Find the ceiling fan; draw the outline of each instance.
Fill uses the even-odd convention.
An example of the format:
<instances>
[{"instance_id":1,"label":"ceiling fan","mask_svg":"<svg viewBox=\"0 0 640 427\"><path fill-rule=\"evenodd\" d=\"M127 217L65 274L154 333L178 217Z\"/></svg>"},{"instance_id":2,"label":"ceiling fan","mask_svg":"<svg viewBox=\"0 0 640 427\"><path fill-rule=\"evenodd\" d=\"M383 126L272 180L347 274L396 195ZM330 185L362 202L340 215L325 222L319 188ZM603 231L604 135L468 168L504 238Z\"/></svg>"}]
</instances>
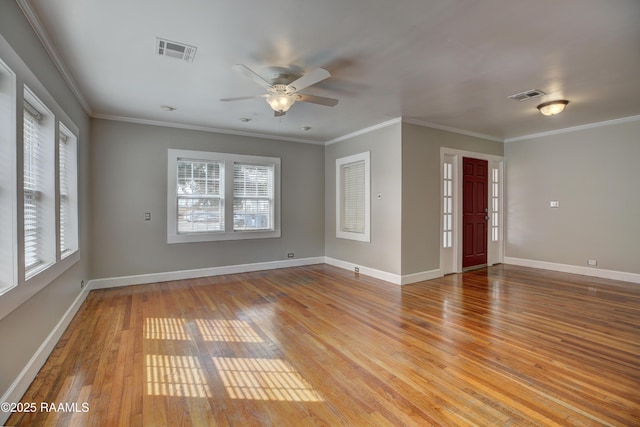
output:
<instances>
[{"instance_id":1,"label":"ceiling fan","mask_svg":"<svg viewBox=\"0 0 640 427\"><path fill-rule=\"evenodd\" d=\"M284 73L277 74L271 83L259 75L243 64L236 64L232 68L266 89L268 93L261 95L230 98L224 98L220 100L225 102L259 98L264 98L274 111L275 117L284 116L286 113L296 101L311 103L327 106L334 106L338 103L337 99L299 93L299 91L317 83L330 77L330 73L326 70L322 68L317 68L291 82L286 83L290 76Z\"/></svg>"}]
</instances>

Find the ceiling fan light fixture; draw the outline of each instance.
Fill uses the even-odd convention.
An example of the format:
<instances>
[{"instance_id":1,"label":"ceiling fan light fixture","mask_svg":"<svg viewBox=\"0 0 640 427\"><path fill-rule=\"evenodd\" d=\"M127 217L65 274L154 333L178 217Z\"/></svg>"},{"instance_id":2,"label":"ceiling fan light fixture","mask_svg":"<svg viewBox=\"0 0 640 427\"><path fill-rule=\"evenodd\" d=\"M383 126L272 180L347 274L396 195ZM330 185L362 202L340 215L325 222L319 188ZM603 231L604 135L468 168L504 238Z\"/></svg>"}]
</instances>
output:
<instances>
[{"instance_id":1,"label":"ceiling fan light fixture","mask_svg":"<svg viewBox=\"0 0 640 427\"><path fill-rule=\"evenodd\" d=\"M279 112L287 112L296 101L296 96L290 95L283 93L270 94L270 95L266 97L266 101L271 107L274 111Z\"/></svg>"},{"instance_id":2,"label":"ceiling fan light fixture","mask_svg":"<svg viewBox=\"0 0 640 427\"><path fill-rule=\"evenodd\" d=\"M555 101L551 101L543 103L537 106L537 108L543 115L548 116L552 116L561 113L569 102L568 100L557 100Z\"/></svg>"}]
</instances>

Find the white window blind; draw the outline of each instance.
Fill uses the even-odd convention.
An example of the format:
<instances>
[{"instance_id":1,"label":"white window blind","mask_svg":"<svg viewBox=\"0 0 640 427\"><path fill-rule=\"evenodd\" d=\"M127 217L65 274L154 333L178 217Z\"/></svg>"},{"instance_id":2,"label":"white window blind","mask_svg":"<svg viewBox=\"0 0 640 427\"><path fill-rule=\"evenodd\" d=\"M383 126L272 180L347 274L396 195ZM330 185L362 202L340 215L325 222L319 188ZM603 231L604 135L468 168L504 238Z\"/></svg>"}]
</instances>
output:
<instances>
[{"instance_id":1,"label":"white window blind","mask_svg":"<svg viewBox=\"0 0 640 427\"><path fill-rule=\"evenodd\" d=\"M336 237L370 243L370 151L336 159Z\"/></svg>"},{"instance_id":2,"label":"white window blind","mask_svg":"<svg viewBox=\"0 0 640 427\"><path fill-rule=\"evenodd\" d=\"M0 235L0 319L51 283L80 260L78 240L77 177L77 135L79 130L44 87L14 51L11 60L17 68L17 73L13 73L0 58L0 222L2 231ZM67 150L61 149L60 132L72 137L66 144ZM7 52L1 45L2 54Z\"/></svg>"},{"instance_id":3,"label":"white window blind","mask_svg":"<svg viewBox=\"0 0 640 427\"><path fill-rule=\"evenodd\" d=\"M41 204L44 164L44 143L40 123L42 116L39 112L25 101L23 135L24 166L23 171L24 215L24 241L25 271L27 275L38 268L44 262L43 209Z\"/></svg>"},{"instance_id":4,"label":"white window blind","mask_svg":"<svg viewBox=\"0 0 640 427\"><path fill-rule=\"evenodd\" d=\"M280 158L188 150L168 149L167 243L181 243L268 238L280 237Z\"/></svg>"},{"instance_id":5,"label":"white window blind","mask_svg":"<svg viewBox=\"0 0 640 427\"><path fill-rule=\"evenodd\" d=\"M0 318L2 318L2 294L17 285L16 262L17 254L16 249L17 245L15 231L18 225L15 211L17 202L16 173L17 166L15 162L16 132L15 112L16 96L16 77L12 70L0 59L0 224L3 224L0 228Z\"/></svg>"},{"instance_id":6,"label":"white window blind","mask_svg":"<svg viewBox=\"0 0 640 427\"><path fill-rule=\"evenodd\" d=\"M181 158L177 162L177 205L178 213L177 230L178 234L185 233L224 232L224 162L217 161L185 159Z\"/></svg>"},{"instance_id":7,"label":"white window blind","mask_svg":"<svg viewBox=\"0 0 640 427\"><path fill-rule=\"evenodd\" d=\"M247 164L235 162L233 176L233 192L234 196L233 213L233 223L234 231L257 230L274 230L274 164Z\"/></svg>"},{"instance_id":8,"label":"white window blind","mask_svg":"<svg viewBox=\"0 0 640 427\"><path fill-rule=\"evenodd\" d=\"M59 176L59 247L62 259L78 249L78 225L77 202L77 139L64 125L60 124L59 141L58 140Z\"/></svg>"},{"instance_id":9,"label":"white window blind","mask_svg":"<svg viewBox=\"0 0 640 427\"><path fill-rule=\"evenodd\" d=\"M342 196L341 229L346 232L361 233L365 233L365 161L363 160L354 163L346 164L341 167L342 185Z\"/></svg>"},{"instance_id":10,"label":"white window blind","mask_svg":"<svg viewBox=\"0 0 640 427\"><path fill-rule=\"evenodd\" d=\"M60 132L59 139L59 193L60 199L59 214L60 232L59 230L60 242L60 251L63 254L69 250L65 234L65 229L68 229L68 221L70 216L69 207L69 194L67 174L68 163L68 159L66 147L66 142L68 141L68 137Z\"/></svg>"}]
</instances>

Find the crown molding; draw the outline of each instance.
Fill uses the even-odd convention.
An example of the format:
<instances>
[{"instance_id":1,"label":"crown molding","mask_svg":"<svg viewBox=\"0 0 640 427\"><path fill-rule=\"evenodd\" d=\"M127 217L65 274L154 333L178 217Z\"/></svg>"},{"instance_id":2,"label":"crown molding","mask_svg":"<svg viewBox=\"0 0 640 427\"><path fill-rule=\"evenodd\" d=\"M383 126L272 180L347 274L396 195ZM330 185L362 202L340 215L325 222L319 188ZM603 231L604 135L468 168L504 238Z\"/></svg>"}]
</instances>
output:
<instances>
[{"instance_id":1,"label":"crown molding","mask_svg":"<svg viewBox=\"0 0 640 427\"><path fill-rule=\"evenodd\" d=\"M312 140L300 138L282 136L267 134L218 128L202 126L184 124L172 122L161 121L126 117L100 114L93 114L91 118L131 123L173 128L198 131L233 135L238 136L252 137L272 140L303 143L319 145L324 145L323 141Z\"/></svg>"},{"instance_id":2,"label":"crown molding","mask_svg":"<svg viewBox=\"0 0 640 427\"><path fill-rule=\"evenodd\" d=\"M38 37L49 56L78 101L87 115L92 116L92 111L90 105L84 96L73 78L61 59L50 38L30 4L29 0L15 0Z\"/></svg>"},{"instance_id":3,"label":"crown molding","mask_svg":"<svg viewBox=\"0 0 640 427\"><path fill-rule=\"evenodd\" d=\"M364 134L377 130L390 126L401 123L403 118L399 117L362 129L353 132L333 139L325 142L324 145L329 145L349 139Z\"/></svg>"},{"instance_id":4,"label":"crown molding","mask_svg":"<svg viewBox=\"0 0 640 427\"><path fill-rule=\"evenodd\" d=\"M434 123L428 122L413 118L402 118L402 122L410 124L442 130L450 132L464 135L497 142L504 142L504 139L492 136L447 126Z\"/></svg>"},{"instance_id":5,"label":"crown molding","mask_svg":"<svg viewBox=\"0 0 640 427\"><path fill-rule=\"evenodd\" d=\"M621 118L599 122L571 127L551 131L527 135L519 137L508 138L503 141L506 143L513 142L550 136L590 129L607 126L638 121L640 121L640 115Z\"/></svg>"}]
</instances>

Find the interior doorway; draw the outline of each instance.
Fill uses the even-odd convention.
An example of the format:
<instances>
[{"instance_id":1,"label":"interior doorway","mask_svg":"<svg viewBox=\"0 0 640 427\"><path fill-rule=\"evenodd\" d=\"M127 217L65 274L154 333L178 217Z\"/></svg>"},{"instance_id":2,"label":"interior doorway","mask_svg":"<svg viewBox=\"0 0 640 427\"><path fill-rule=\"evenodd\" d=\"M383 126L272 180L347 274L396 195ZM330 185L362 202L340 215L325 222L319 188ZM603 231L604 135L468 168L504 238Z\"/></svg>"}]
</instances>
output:
<instances>
[{"instance_id":1,"label":"interior doorway","mask_svg":"<svg viewBox=\"0 0 640 427\"><path fill-rule=\"evenodd\" d=\"M503 206L503 189L504 185L503 172L504 157L441 147L441 227L440 266L441 274L458 273L464 269L487 265L491 265L503 262L504 247ZM465 196L465 186L468 187L468 194ZM468 205L465 208L465 197Z\"/></svg>"}]
</instances>

